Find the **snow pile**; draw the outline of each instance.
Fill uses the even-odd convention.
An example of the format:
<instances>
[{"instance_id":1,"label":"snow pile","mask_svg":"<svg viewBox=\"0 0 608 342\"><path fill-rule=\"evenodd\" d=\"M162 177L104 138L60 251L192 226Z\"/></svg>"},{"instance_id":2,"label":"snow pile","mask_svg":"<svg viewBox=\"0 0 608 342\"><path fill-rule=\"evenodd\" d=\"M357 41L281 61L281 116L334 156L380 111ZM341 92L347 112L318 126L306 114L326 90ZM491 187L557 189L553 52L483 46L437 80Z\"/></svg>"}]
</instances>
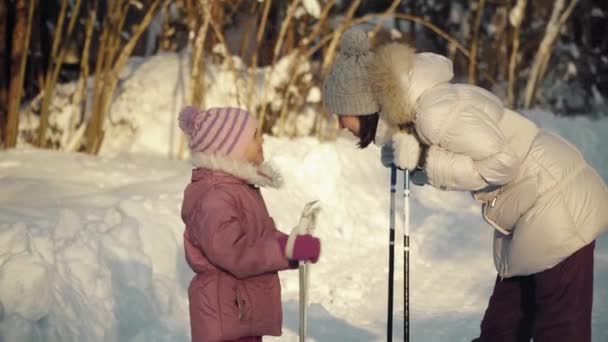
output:
<instances>
[{"instance_id":1,"label":"snow pile","mask_svg":"<svg viewBox=\"0 0 608 342\"><path fill-rule=\"evenodd\" d=\"M0 174L0 300L1 306L0 341L188 341L189 331L186 289L191 275L183 259L182 236L183 226L179 214L183 188L189 180L190 168L187 162L127 154L115 157L92 157L85 155L33 150L1 151ZM334 143L321 143L311 138L290 140L267 137L265 145L266 153L283 173L286 186L280 190L263 190L269 209L280 228L287 232L295 223L303 205L313 199L320 199L323 207L317 232L324 242L322 260L312 267L310 299L310 336L316 341L368 341L384 339L387 287L386 282L388 250L388 170L378 164L379 150L374 147L361 151L356 149L352 137L342 136ZM491 229L479 218L479 208L467 194L437 191L429 187L415 187L412 194L411 311L413 340L446 341L468 340L475 335L495 277L491 256ZM608 286L608 251L605 237L598 245L596 272L594 331L596 342L608 339ZM267 341L295 341L297 332L297 272L283 272L284 336ZM399 336L402 296L401 253L397 248L395 333ZM401 246L401 233L398 229L397 246Z\"/></svg>"},{"instance_id":2,"label":"snow pile","mask_svg":"<svg viewBox=\"0 0 608 342\"><path fill-rule=\"evenodd\" d=\"M122 152L152 154L160 153L169 157L178 156L180 149L181 133L176 123L177 114L185 105L188 97L191 68L190 51L180 53L160 53L146 59L132 58L121 74L112 105L105 119L105 135L99 154L112 155ZM230 56L236 70L232 71L222 48L218 45L208 60L223 59L221 64L206 63L205 68L205 107L222 106L237 106L256 110L265 106L267 117L273 117L273 133L291 136L302 136L310 133L317 112L313 110L321 100L319 87L314 86L310 62L297 54L292 53L278 60L274 67L257 68L251 75L238 56ZM63 150L76 150L84 129L80 117L80 109L74 104L76 82L57 85L49 110L49 129L46 136L51 145ZM26 146L37 137L38 119L41 103L38 97L21 112L19 146ZM89 95L85 117L90 115L94 82L92 76L88 82ZM246 93L250 86L249 76L253 77L251 97ZM82 134L77 133L79 126Z\"/></svg>"},{"instance_id":3,"label":"snow pile","mask_svg":"<svg viewBox=\"0 0 608 342\"><path fill-rule=\"evenodd\" d=\"M111 161L82 155L30 150L3 152L0 177L0 252L0 301L3 313L0 323L0 341L172 341L177 337L187 335L187 322L183 319L187 309L184 294L187 275L181 249L182 225L178 215L181 196L177 190L187 178L188 165L126 158Z\"/></svg>"}]
</instances>

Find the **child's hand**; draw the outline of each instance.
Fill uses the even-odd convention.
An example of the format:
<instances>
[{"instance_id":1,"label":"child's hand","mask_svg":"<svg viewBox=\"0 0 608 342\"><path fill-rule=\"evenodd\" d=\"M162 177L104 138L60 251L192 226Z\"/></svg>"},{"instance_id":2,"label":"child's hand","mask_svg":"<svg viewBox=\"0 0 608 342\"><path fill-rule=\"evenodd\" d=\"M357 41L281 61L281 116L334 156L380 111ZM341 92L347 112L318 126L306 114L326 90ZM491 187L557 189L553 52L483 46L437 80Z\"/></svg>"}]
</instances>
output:
<instances>
[{"instance_id":1,"label":"child's hand","mask_svg":"<svg viewBox=\"0 0 608 342\"><path fill-rule=\"evenodd\" d=\"M290 251L287 247L288 236L281 236L278 240L281 250L287 259L301 261L310 261L315 264L318 260L320 255L320 240L312 235L306 234L301 235L297 235L293 244L293 247Z\"/></svg>"}]
</instances>

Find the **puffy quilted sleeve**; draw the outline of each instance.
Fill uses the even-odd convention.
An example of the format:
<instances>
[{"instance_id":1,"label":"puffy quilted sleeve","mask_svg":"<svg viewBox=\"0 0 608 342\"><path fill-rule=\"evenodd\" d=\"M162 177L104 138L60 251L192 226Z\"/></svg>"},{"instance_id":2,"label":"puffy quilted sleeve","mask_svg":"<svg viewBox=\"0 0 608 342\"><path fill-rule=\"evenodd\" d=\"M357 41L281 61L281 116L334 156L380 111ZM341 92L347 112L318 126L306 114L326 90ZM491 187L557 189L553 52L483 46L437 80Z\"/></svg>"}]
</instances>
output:
<instances>
[{"instance_id":1,"label":"puffy quilted sleeve","mask_svg":"<svg viewBox=\"0 0 608 342\"><path fill-rule=\"evenodd\" d=\"M429 183L436 187L447 190L458 190L475 191L491 185L503 185L514 179L518 171L519 161L510 150L508 142L498 126L498 121L503 113L496 113L502 110L502 106L498 107L493 103L491 107L487 102L476 103L472 100L466 98L466 94L452 93L444 99L439 99L430 104L419 106L416 124L416 129L422 140L431 145L426 162L426 169ZM487 100L485 94L475 94L483 100Z\"/></svg>"},{"instance_id":2,"label":"puffy quilted sleeve","mask_svg":"<svg viewBox=\"0 0 608 342\"><path fill-rule=\"evenodd\" d=\"M238 219L237 207L233 198L226 192L218 190L213 192L211 200L202 200L200 208L194 217L194 223L193 236L197 241L206 257L214 264L238 278L244 278L269 272L283 270L290 267L288 260L284 257L277 239L278 234L269 234L267 238L255 240L253 244L247 237L247 228Z\"/></svg>"}]
</instances>

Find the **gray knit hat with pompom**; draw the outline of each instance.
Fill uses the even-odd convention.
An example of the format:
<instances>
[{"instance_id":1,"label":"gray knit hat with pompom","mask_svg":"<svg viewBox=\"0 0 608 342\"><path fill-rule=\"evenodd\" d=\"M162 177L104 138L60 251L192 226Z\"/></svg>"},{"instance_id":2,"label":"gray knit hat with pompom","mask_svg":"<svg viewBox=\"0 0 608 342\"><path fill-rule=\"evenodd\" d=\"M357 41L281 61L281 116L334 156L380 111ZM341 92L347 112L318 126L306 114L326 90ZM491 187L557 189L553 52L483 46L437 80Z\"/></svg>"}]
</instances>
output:
<instances>
[{"instance_id":1,"label":"gray knit hat with pompom","mask_svg":"<svg viewBox=\"0 0 608 342\"><path fill-rule=\"evenodd\" d=\"M356 28L352 28L343 33L340 45L340 52L337 56L325 81L323 87L323 100L325 107L330 113L346 115L365 115L375 113L379 111L379 107L374 98L369 82L367 69L373 58L373 53L370 48L370 44L366 32Z\"/></svg>"}]
</instances>

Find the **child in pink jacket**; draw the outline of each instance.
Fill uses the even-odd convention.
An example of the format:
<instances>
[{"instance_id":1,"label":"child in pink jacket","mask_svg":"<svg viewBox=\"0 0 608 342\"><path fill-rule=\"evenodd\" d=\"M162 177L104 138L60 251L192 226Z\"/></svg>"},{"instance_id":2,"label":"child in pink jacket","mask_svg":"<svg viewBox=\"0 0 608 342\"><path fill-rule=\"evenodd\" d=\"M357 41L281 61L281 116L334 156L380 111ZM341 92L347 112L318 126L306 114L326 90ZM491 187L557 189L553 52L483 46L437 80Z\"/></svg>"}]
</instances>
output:
<instances>
[{"instance_id":1,"label":"child in pink jacket","mask_svg":"<svg viewBox=\"0 0 608 342\"><path fill-rule=\"evenodd\" d=\"M287 235L279 231L269 214L259 188L261 186L279 187L281 183L280 175L264 163L261 134L257 134L257 123L255 118L245 110L234 108L213 108L202 111L194 107L186 107L179 115L180 127L188 137L194 166L191 183L185 189L182 211L182 218L185 224L184 245L187 262L195 273L188 290L192 341L199 342L224 341L261 341L263 335L281 336L282 323L281 292L278 271L296 267L299 260L317 262L320 252L320 240L310 235L299 235L295 241L292 260L287 260L285 250Z\"/></svg>"}]
</instances>

